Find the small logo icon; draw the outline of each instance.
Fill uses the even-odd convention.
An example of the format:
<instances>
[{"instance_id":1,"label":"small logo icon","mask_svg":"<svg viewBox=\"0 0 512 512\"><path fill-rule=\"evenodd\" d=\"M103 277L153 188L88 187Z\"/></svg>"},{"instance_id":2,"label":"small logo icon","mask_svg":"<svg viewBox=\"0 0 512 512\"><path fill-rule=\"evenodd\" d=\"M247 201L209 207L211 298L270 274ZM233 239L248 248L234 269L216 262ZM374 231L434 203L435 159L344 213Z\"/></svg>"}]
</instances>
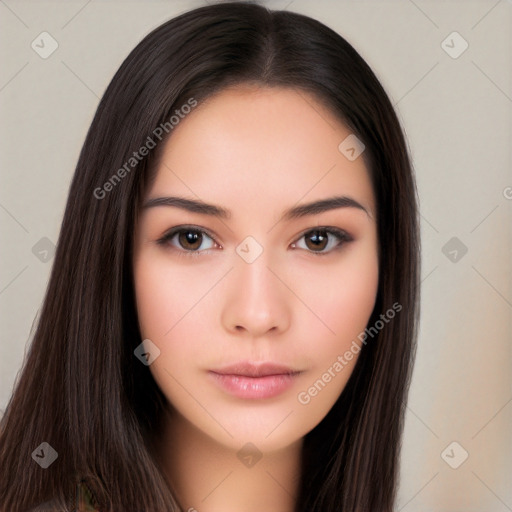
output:
<instances>
[{"instance_id":1,"label":"small logo icon","mask_svg":"<svg viewBox=\"0 0 512 512\"><path fill-rule=\"evenodd\" d=\"M31 455L34 460L44 469L48 468L57 458L58 454L53 448L53 447L46 442L43 442L33 451Z\"/></svg>"},{"instance_id":2,"label":"small logo icon","mask_svg":"<svg viewBox=\"0 0 512 512\"><path fill-rule=\"evenodd\" d=\"M467 247L461 240L456 237L453 237L442 247L442 251L448 259L454 263L457 263L468 251Z\"/></svg>"},{"instance_id":3,"label":"small logo icon","mask_svg":"<svg viewBox=\"0 0 512 512\"><path fill-rule=\"evenodd\" d=\"M56 40L47 32L43 31L32 41L31 46L32 48L41 58L46 59L51 56L58 47L59 46Z\"/></svg>"},{"instance_id":4,"label":"small logo icon","mask_svg":"<svg viewBox=\"0 0 512 512\"><path fill-rule=\"evenodd\" d=\"M42 237L32 248L32 252L41 262L45 263L49 261L53 258L55 251L55 245L46 237Z\"/></svg>"},{"instance_id":5,"label":"small logo icon","mask_svg":"<svg viewBox=\"0 0 512 512\"><path fill-rule=\"evenodd\" d=\"M338 149L348 160L353 161L357 159L361 155L365 149L365 146L361 140L357 138L356 134L352 134L347 137L339 144Z\"/></svg>"},{"instance_id":6,"label":"small logo icon","mask_svg":"<svg viewBox=\"0 0 512 512\"><path fill-rule=\"evenodd\" d=\"M236 251L242 259L248 263L252 263L263 253L263 248L252 236L248 236L237 246Z\"/></svg>"},{"instance_id":7,"label":"small logo icon","mask_svg":"<svg viewBox=\"0 0 512 512\"><path fill-rule=\"evenodd\" d=\"M253 443L247 442L237 453L237 457L246 467L251 468L261 459L263 455Z\"/></svg>"},{"instance_id":8,"label":"small logo icon","mask_svg":"<svg viewBox=\"0 0 512 512\"><path fill-rule=\"evenodd\" d=\"M135 356L145 365L147 366L151 365L160 354L160 349L149 339L145 339L142 343L138 345L134 351Z\"/></svg>"},{"instance_id":9,"label":"small logo icon","mask_svg":"<svg viewBox=\"0 0 512 512\"><path fill-rule=\"evenodd\" d=\"M465 462L469 455L467 451L458 443L458 442L454 441L444 449L441 454L441 458L453 469L457 469L459 467Z\"/></svg>"},{"instance_id":10,"label":"small logo icon","mask_svg":"<svg viewBox=\"0 0 512 512\"><path fill-rule=\"evenodd\" d=\"M465 52L469 45L468 42L457 32L455 31L450 34L442 41L441 46L444 51L453 59L456 59Z\"/></svg>"}]
</instances>

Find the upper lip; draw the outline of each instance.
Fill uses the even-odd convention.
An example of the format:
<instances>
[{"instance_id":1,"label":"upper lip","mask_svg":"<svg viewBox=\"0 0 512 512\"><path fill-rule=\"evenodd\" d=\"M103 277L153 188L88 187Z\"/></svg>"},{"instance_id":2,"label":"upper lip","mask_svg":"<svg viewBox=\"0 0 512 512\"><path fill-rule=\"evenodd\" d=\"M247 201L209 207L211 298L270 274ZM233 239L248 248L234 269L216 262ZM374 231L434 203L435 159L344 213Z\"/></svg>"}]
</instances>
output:
<instances>
[{"instance_id":1,"label":"upper lip","mask_svg":"<svg viewBox=\"0 0 512 512\"><path fill-rule=\"evenodd\" d=\"M273 375L293 374L299 372L285 365L277 364L268 362L262 363L256 363L243 361L230 365L224 366L218 369L212 370L214 373L226 375L235 375L253 377L261 377Z\"/></svg>"}]
</instances>

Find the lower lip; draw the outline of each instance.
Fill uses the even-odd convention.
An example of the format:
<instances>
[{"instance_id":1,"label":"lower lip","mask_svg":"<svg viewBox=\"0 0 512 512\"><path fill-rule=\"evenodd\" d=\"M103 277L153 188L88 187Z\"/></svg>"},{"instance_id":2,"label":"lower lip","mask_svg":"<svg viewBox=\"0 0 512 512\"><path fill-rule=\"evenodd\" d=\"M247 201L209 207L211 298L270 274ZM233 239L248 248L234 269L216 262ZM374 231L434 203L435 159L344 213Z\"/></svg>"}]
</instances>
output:
<instances>
[{"instance_id":1,"label":"lower lip","mask_svg":"<svg viewBox=\"0 0 512 512\"><path fill-rule=\"evenodd\" d=\"M209 372L217 384L223 389L229 393L240 398L250 399L267 398L279 395L293 386L294 380L298 373L288 374L271 375L262 377L249 377L237 375L221 374L213 372Z\"/></svg>"}]
</instances>

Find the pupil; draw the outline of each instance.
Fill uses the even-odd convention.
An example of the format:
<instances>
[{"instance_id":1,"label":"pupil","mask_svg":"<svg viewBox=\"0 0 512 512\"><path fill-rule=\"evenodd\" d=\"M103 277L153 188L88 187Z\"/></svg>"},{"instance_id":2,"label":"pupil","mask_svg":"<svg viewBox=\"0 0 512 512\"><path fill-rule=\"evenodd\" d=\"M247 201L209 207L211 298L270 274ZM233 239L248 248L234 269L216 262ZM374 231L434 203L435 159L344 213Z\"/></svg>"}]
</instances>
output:
<instances>
[{"instance_id":1,"label":"pupil","mask_svg":"<svg viewBox=\"0 0 512 512\"><path fill-rule=\"evenodd\" d=\"M185 245L188 244L194 246L194 244L197 245L197 243L200 238L200 234L197 232L189 230L189 231L182 232L182 236L184 239ZM198 247L193 247L196 248Z\"/></svg>"},{"instance_id":2,"label":"pupil","mask_svg":"<svg viewBox=\"0 0 512 512\"><path fill-rule=\"evenodd\" d=\"M316 231L312 233L314 234L310 237L310 241L314 239L317 240L313 242L314 247L318 248L318 247L322 246L322 243L325 242L326 238L322 233L324 232L320 231Z\"/></svg>"}]
</instances>

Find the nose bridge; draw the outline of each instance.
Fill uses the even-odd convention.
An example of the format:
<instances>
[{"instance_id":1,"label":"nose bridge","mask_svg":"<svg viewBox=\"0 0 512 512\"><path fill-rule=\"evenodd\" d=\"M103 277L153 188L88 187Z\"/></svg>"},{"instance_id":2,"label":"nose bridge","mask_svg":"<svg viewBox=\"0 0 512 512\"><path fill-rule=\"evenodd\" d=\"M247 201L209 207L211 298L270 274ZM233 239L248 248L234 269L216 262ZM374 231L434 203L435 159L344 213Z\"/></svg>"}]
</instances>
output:
<instances>
[{"instance_id":1,"label":"nose bridge","mask_svg":"<svg viewBox=\"0 0 512 512\"><path fill-rule=\"evenodd\" d=\"M280 272L274 268L278 258L274 258L272 251L266 249L252 237L246 237L237 247L227 300L223 306L223 319L226 328L230 330L245 329L255 336L264 334L268 331L284 329L288 325L289 319L289 307L286 296L286 286L275 276Z\"/></svg>"},{"instance_id":2,"label":"nose bridge","mask_svg":"<svg viewBox=\"0 0 512 512\"><path fill-rule=\"evenodd\" d=\"M252 260L246 260L241 256L235 265L235 273L238 281L241 288L240 292L246 292L247 296L256 298L262 294L265 295L272 292L271 288L275 287L276 283L272 282L276 278L269 269L271 264L271 256L270 251L264 251ZM248 252L249 255L253 249L250 249ZM276 292L275 288L273 292Z\"/></svg>"}]
</instances>

